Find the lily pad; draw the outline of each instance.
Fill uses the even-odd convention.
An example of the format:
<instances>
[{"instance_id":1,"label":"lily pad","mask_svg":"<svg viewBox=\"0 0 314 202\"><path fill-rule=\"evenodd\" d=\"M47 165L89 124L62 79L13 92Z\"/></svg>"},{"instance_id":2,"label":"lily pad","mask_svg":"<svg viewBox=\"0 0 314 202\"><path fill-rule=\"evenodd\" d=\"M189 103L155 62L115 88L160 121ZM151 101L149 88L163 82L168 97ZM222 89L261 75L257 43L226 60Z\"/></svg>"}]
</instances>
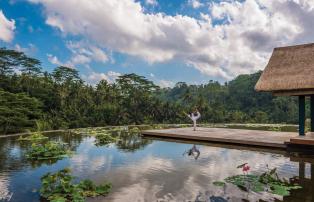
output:
<instances>
[{"instance_id":1,"label":"lily pad","mask_svg":"<svg viewBox=\"0 0 314 202\"><path fill-rule=\"evenodd\" d=\"M213 185L220 187L223 187L225 184L225 182L219 181L215 181L214 180Z\"/></svg>"},{"instance_id":2,"label":"lily pad","mask_svg":"<svg viewBox=\"0 0 314 202\"><path fill-rule=\"evenodd\" d=\"M233 184L244 190L251 190L255 192L260 192L264 191L264 187L266 186L259 181L259 176L255 175L234 175L236 176L232 176L225 179L226 182Z\"/></svg>"},{"instance_id":3,"label":"lily pad","mask_svg":"<svg viewBox=\"0 0 314 202\"><path fill-rule=\"evenodd\" d=\"M18 141L39 141L48 139L49 138L45 136L38 132L33 133L32 135L25 137L20 136L18 139Z\"/></svg>"}]
</instances>

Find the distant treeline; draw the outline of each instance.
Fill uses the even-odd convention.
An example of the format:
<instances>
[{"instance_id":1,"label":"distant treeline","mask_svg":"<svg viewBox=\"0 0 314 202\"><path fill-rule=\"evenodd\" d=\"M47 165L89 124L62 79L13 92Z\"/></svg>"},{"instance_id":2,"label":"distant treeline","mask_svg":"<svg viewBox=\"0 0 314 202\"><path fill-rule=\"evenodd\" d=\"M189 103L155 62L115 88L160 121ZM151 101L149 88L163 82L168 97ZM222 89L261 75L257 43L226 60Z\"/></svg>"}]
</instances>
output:
<instances>
[{"instance_id":1,"label":"distant treeline","mask_svg":"<svg viewBox=\"0 0 314 202\"><path fill-rule=\"evenodd\" d=\"M297 100L292 97L274 97L269 93L258 93L254 91L254 86L262 72L249 75L241 75L229 82L224 84L210 80L207 84L197 85L189 85L183 82L179 82L172 88L161 89L152 82L141 76L134 74L126 74L119 77L114 84L103 80L94 87L86 83L81 79L77 70L62 66L56 67L52 73L42 71L41 63L37 59L31 58L21 52L0 48L0 133L10 133L24 131L28 129L33 130L37 128L46 130L53 129L112 125L135 124L168 123L185 123L190 122L183 112L189 112L196 106L202 115L200 122L207 123L227 122L246 123L297 123Z\"/></svg>"}]
</instances>

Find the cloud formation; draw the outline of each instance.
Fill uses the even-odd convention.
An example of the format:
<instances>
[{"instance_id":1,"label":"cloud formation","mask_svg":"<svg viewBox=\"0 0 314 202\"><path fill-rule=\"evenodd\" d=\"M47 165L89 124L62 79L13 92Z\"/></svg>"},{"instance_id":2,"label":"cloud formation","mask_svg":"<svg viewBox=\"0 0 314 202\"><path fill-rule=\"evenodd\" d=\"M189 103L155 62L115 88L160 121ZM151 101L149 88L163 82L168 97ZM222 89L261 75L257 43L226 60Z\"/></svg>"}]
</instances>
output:
<instances>
[{"instance_id":1,"label":"cloud formation","mask_svg":"<svg viewBox=\"0 0 314 202\"><path fill-rule=\"evenodd\" d=\"M5 42L10 42L14 38L15 22L12 18L12 20L7 19L1 9L0 11L0 40L1 40Z\"/></svg>"},{"instance_id":2,"label":"cloud formation","mask_svg":"<svg viewBox=\"0 0 314 202\"><path fill-rule=\"evenodd\" d=\"M57 65L62 65L74 68L78 65L85 65L85 67L89 68L89 63L94 62L106 63L110 60L112 63L113 61L106 53L106 52L94 45L82 42L78 42L68 41L66 44L66 46L71 53L71 57L65 62L61 62L57 57L51 54L47 54L48 60L51 63Z\"/></svg>"},{"instance_id":3,"label":"cloud formation","mask_svg":"<svg viewBox=\"0 0 314 202\"><path fill-rule=\"evenodd\" d=\"M159 5L158 4L157 0L145 0L145 3L148 5L155 6Z\"/></svg>"},{"instance_id":4,"label":"cloud formation","mask_svg":"<svg viewBox=\"0 0 314 202\"><path fill-rule=\"evenodd\" d=\"M204 3L202 3L198 0L188 0L188 4L192 6L192 7L196 9L201 7L204 6Z\"/></svg>"},{"instance_id":5,"label":"cloud formation","mask_svg":"<svg viewBox=\"0 0 314 202\"><path fill-rule=\"evenodd\" d=\"M113 83L121 74L117 72L111 71L106 72L108 73L99 73L92 71L91 70L88 74L84 74L83 73L82 78L90 84L95 85L99 82L99 81L104 80L108 81L109 83Z\"/></svg>"},{"instance_id":6,"label":"cloud formation","mask_svg":"<svg viewBox=\"0 0 314 202\"><path fill-rule=\"evenodd\" d=\"M178 14L173 16L160 13L146 13L144 8L140 3L133 0L96 0L92 1L78 0L69 0L65 1L59 0L29 0L30 2L42 4L45 9L46 23L58 29L64 34L82 37L106 49L142 58L150 63L163 62L170 60L179 60L197 69L203 74L227 80L244 73L251 73L264 68L273 48L277 46L289 45L297 43L310 42L314 39L313 30L314 5L312 1L298 0L280 0L276 1L264 0L247 0L243 2L228 0L210 4L208 13L200 13L200 18L196 18ZM78 55L73 62L88 62L86 58ZM76 12L68 12L74 8Z\"/></svg>"}]
</instances>

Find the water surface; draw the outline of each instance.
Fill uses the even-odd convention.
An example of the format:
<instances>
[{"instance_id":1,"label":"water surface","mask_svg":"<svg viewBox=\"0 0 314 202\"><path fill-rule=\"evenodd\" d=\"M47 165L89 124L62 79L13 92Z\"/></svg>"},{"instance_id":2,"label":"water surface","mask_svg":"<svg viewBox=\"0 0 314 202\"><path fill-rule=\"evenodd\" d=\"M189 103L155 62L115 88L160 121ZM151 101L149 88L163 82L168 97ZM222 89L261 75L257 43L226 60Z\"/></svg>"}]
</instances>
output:
<instances>
[{"instance_id":1,"label":"water surface","mask_svg":"<svg viewBox=\"0 0 314 202\"><path fill-rule=\"evenodd\" d=\"M49 135L50 139L60 140L70 144L75 151L73 156L54 162L30 162L24 157L29 144L17 142L16 137L0 138L0 201L40 201L38 190L40 189L40 177L49 172L55 172L66 167L71 167L73 175L80 179L91 178L97 185L109 180L113 186L111 193L106 197L98 197L87 201L212 201L219 200L232 201L314 201L314 180L311 180L311 165L306 162L304 174L299 172L299 167L303 158L297 157L294 162L285 151L274 151L222 145L202 144L195 144L201 155L196 159L192 156L182 155L196 143L186 142L176 142L172 140L142 138L136 134L123 137L118 143L105 146L95 146L95 138L86 136L61 133ZM246 192L231 184L224 187L213 186L213 182L218 180L222 181L227 177L243 173L240 169L236 169L237 165L246 162L250 165L252 174L260 174L267 170L267 165L271 168L277 167L280 177L290 178L299 177L299 183L305 188L298 190L293 190L290 196L283 197L267 193ZM307 157L307 161L311 161L312 157Z\"/></svg>"}]
</instances>

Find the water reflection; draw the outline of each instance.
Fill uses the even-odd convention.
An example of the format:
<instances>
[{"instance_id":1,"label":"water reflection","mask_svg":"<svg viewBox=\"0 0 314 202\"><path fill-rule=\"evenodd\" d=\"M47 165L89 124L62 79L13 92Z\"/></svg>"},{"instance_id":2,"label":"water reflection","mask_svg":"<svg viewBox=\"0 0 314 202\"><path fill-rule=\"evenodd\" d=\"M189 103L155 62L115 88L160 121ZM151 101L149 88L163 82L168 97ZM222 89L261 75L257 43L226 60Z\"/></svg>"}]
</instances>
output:
<instances>
[{"instance_id":1,"label":"water reflection","mask_svg":"<svg viewBox=\"0 0 314 202\"><path fill-rule=\"evenodd\" d=\"M283 198L284 201L288 202L301 201L310 202L314 201L314 164L312 163L305 163L302 159L298 159L299 161L299 174L297 178L291 178L290 181L297 183L303 187L303 189L299 190L292 190L290 195ZM306 164L309 165L310 175L310 177L306 177Z\"/></svg>"},{"instance_id":2,"label":"water reflection","mask_svg":"<svg viewBox=\"0 0 314 202\"><path fill-rule=\"evenodd\" d=\"M8 174L4 172L5 173L1 173L0 178L0 201L10 201L12 197L13 193L9 191L9 186L10 182L9 179Z\"/></svg>"},{"instance_id":3,"label":"water reflection","mask_svg":"<svg viewBox=\"0 0 314 202\"><path fill-rule=\"evenodd\" d=\"M241 147L232 147L224 145L203 145L187 142L182 143L142 138L135 134L129 135L121 133L119 137L120 141L107 147L95 147L95 137L82 136L69 134L62 135L58 134L51 135L49 139L65 141L76 151L72 157L63 159L52 164L33 164L25 159L24 154L29 145L22 145L13 138L0 139L0 201L6 199L13 193L11 201L39 201L39 194L35 191L40 189L40 177L48 172L54 172L65 167L70 167L74 176L80 179L88 178L99 184L105 181L112 181L113 189L107 198L99 197L88 201L224 201L314 201L314 180L308 176L314 176L314 166L308 163L314 163L314 158L296 157L291 157L283 151L273 151L263 150L251 151L247 148ZM214 186L213 181L221 181L230 176L242 174L241 170L235 168L242 163L248 163L251 167L251 173L258 175L267 170L266 165L272 168L276 167L280 176L287 178L300 184L304 189L292 190L290 196L281 197L268 193L262 193L246 192L231 184L221 187ZM192 158L187 158L190 151ZM184 151L188 152L182 157Z\"/></svg>"},{"instance_id":4,"label":"water reflection","mask_svg":"<svg viewBox=\"0 0 314 202\"><path fill-rule=\"evenodd\" d=\"M121 133L119 136L120 139L121 140L116 143L116 147L120 150L124 152L135 152L136 150L143 149L148 145L152 143L152 140L140 137L142 136L136 133Z\"/></svg>"},{"instance_id":5,"label":"water reflection","mask_svg":"<svg viewBox=\"0 0 314 202\"><path fill-rule=\"evenodd\" d=\"M193 147L183 153L183 156L187 155L188 156L192 156L196 161L200 155L200 153L199 148L198 150L196 146L194 143Z\"/></svg>"}]
</instances>

